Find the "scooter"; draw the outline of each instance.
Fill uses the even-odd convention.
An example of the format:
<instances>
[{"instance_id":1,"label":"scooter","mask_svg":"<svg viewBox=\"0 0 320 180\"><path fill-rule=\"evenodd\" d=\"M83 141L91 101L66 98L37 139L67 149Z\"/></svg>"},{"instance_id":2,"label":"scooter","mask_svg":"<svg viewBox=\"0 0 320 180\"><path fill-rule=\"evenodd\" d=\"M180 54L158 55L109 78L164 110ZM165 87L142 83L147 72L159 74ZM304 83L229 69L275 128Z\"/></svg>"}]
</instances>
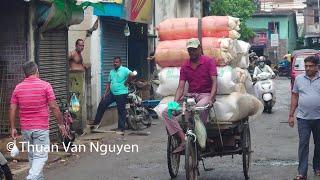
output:
<instances>
[{"instance_id":1,"label":"scooter","mask_svg":"<svg viewBox=\"0 0 320 180\"><path fill-rule=\"evenodd\" d=\"M265 72L261 72L263 73L258 74L256 79L257 81L255 85L254 86L256 96L264 105L264 111L270 114L272 113L272 107L274 106L276 97L275 94L275 89L273 81L271 79L273 78L271 73Z\"/></svg>"}]
</instances>

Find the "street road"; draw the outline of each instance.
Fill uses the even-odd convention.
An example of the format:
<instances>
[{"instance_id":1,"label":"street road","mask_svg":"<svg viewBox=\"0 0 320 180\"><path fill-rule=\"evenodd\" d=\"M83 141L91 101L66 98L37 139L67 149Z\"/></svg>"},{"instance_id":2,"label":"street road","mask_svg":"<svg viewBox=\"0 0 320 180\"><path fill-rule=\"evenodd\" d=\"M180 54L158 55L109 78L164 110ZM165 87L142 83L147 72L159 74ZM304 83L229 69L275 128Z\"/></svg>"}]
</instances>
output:
<instances>
[{"instance_id":1,"label":"street road","mask_svg":"<svg viewBox=\"0 0 320 180\"><path fill-rule=\"evenodd\" d=\"M120 144L138 144L138 152L133 152L129 153L123 152L118 155L110 152L105 155L100 155L101 152L89 152L79 153L79 157L73 157L69 161L51 166L45 170L46 179L51 180L129 180L166 180L170 179L167 167L166 154L166 150L167 138L164 123L160 120L156 120L157 124L146 130L152 133L148 136L126 135L123 140L117 135L105 134L102 143L107 144L115 143ZM285 78L276 79L277 101L272 114L264 114L255 121L250 122L253 156L251 170L251 179L256 180L264 180L268 179L275 180L286 180L291 179L296 176L298 139L297 128L289 128L288 123L280 123L287 121L290 99L290 80ZM202 166L200 166L200 179L234 180L238 180L244 179L242 168L242 161L241 156L234 156L234 158L228 156L223 158L218 157L204 160L207 167L213 167L214 171L204 172ZM184 166L184 158L182 157L180 167L179 176L175 179L180 180L185 179ZM316 179L312 172L312 162L309 158L309 179ZM313 146L310 142L310 154L313 154Z\"/></svg>"}]
</instances>

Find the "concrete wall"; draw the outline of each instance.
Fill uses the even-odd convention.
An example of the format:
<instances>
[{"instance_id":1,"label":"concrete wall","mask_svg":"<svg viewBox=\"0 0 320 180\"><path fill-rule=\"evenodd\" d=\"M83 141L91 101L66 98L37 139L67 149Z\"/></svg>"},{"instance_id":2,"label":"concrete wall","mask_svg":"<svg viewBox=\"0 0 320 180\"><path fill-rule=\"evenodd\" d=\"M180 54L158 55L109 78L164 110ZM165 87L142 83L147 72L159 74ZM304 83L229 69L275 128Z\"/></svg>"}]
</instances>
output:
<instances>
[{"instance_id":1,"label":"concrete wall","mask_svg":"<svg viewBox=\"0 0 320 180\"><path fill-rule=\"evenodd\" d=\"M156 6L155 13L155 27L160 23L165 20L169 18L176 18L191 17L191 1L194 1L194 17L202 18L202 0L155 0L155 8Z\"/></svg>"},{"instance_id":2,"label":"concrete wall","mask_svg":"<svg viewBox=\"0 0 320 180\"><path fill-rule=\"evenodd\" d=\"M93 32L90 40L91 42L90 52L91 68L91 73L92 77L91 81L92 93L92 98L93 114L95 114L97 106L100 101L101 95L100 97L101 91L101 38L100 40L101 35L101 31L100 22L97 30ZM92 14L91 19L92 24L95 22L98 17L93 15Z\"/></svg>"},{"instance_id":3,"label":"concrete wall","mask_svg":"<svg viewBox=\"0 0 320 180\"><path fill-rule=\"evenodd\" d=\"M313 6L307 6L305 9L305 27L304 25L305 30L305 34L319 34L320 30L320 24L315 22L314 20L314 16L316 15L314 12L315 8L316 9L318 8L315 6L311 7Z\"/></svg>"},{"instance_id":4,"label":"concrete wall","mask_svg":"<svg viewBox=\"0 0 320 180\"><path fill-rule=\"evenodd\" d=\"M155 24L157 25L164 20L170 18L175 18L190 17L191 11L191 0L156 0L155 3L155 8L156 6L155 13ZM193 0L194 1L194 17L198 17L200 18L202 14L202 1L200 0Z\"/></svg>"}]
</instances>

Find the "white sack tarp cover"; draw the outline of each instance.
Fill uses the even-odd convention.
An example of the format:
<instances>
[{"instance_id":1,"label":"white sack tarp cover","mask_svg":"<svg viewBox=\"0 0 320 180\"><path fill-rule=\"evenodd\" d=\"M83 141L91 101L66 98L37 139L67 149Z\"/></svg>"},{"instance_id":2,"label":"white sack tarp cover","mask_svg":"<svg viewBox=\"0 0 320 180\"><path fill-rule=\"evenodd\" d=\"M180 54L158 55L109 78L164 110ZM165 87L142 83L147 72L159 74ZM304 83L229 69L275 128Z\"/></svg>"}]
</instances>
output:
<instances>
[{"instance_id":1,"label":"white sack tarp cover","mask_svg":"<svg viewBox=\"0 0 320 180\"><path fill-rule=\"evenodd\" d=\"M199 145L202 149L204 149L206 145L207 135L206 129L201 119L200 118L199 114L197 117L196 115L194 120L195 122L195 132L197 139L197 141Z\"/></svg>"},{"instance_id":2,"label":"white sack tarp cover","mask_svg":"<svg viewBox=\"0 0 320 180\"><path fill-rule=\"evenodd\" d=\"M217 81L217 94L221 95L226 94L230 94L235 91L235 88L236 84L234 81L236 78L234 73L233 72L233 68L230 66L224 66L222 67L217 67L218 74Z\"/></svg>"},{"instance_id":3,"label":"white sack tarp cover","mask_svg":"<svg viewBox=\"0 0 320 180\"><path fill-rule=\"evenodd\" d=\"M253 88L253 83L250 75L247 69L242 69L238 67L234 68L233 70L235 74L236 79L234 79L234 82L237 83L238 86L243 86L244 90L245 91L243 92L243 90L237 90L237 88L236 87L236 92L240 92L244 93L249 89Z\"/></svg>"},{"instance_id":4,"label":"white sack tarp cover","mask_svg":"<svg viewBox=\"0 0 320 180\"><path fill-rule=\"evenodd\" d=\"M260 116L263 111L263 105L257 98L252 95L248 94L243 94L236 92L234 92L229 95L227 95L217 96L216 101L214 104L214 108L210 111L210 121L214 122L235 122L240 120L246 117L251 117L251 119L255 119L256 117Z\"/></svg>"},{"instance_id":5,"label":"white sack tarp cover","mask_svg":"<svg viewBox=\"0 0 320 180\"><path fill-rule=\"evenodd\" d=\"M251 45L249 43L239 40L235 40L234 43L234 50L236 53L236 57L234 61L231 65L234 67L239 67L245 69L249 67L249 52Z\"/></svg>"},{"instance_id":6,"label":"white sack tarp cover","mask_svg":"<svg viewBox=\"0 0 320 180\"><path fill-rule=\"evenodd\" d=\"M160 118L164 118L162 116L163 111L166 109L169 102L174 101L174 96L168 96L164 98L160 101L160 102L154 109L157 114Z\"/></svg>"},{"instance_id":7,"label":"white sack tarp cover","mask_svg":"<svg viewBox=\"0 0 320 180\"><path fill-rule=\"evenodd\" d=\"M160 83L158 89L157 87L156 93L164 97L166 96L170 96L175 95L175 93L177 89L179 84L180 72L180 67L165 67L167 68L162 68L158 74ZM184 90L184 94L186 94L188 91L188 83L186 82Z\"/></svg>"},{"instance_id":8,"label":"white sack tarp cover","mask_svg":"<svg viewBox=\"0 0 320 180\"><path fill-rule=\"evenodd\" d=\"M156 92L158 94L162 96L176 95L175 94L179 83L180 71L180 67L169 67L165 68L162 68L164 69L160 70L159 74L158 74L160 82L159 86Z\"/></svg>"}]
</instances>

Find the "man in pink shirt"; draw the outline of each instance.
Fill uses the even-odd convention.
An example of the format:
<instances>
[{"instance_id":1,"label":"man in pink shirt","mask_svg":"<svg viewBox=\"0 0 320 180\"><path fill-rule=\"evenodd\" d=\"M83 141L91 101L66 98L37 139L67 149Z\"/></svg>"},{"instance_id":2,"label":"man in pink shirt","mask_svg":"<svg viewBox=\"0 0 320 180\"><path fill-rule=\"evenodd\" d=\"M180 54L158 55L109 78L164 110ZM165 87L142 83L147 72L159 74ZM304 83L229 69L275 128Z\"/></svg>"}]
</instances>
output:
<instances>
[{"instance_id":1,"label":"man in pink shirt","mask_svg":"<svg viewBox=\"0 0 320 180\"><path fill-rule=\"evenodd\" d=\"M190 39L187 43L187 49L191 60L186 61L182 66L180 72L180 78L178 87L175 96L174 101L179 102L183 95L185 84L187 81L189 85L188 94L194 97L198 106L204 106L209 104L211 105L215 102L215 98L217 90L217 70L215 60L205 56L201 55L202 53L200 43L198 39ZM180 152L184 150L185 140L185 135L183 131L178 122L177 117L174 117L170 120L166 109L163 113L164 119L169 135L177 134L181 139L181 143L172 153L176 153ZM208 116L208 112L202 112L201 117L202 121L206 123Z\"/></svg>"},{"instance_id":2,"label":"man in pink shirt","mask_svg":"<svg viewBox=\"0 0 320 180\"><path fill-rule=\"evenodd\" d=\"M29 61L23 65L23 70L25 74L25 79L16 86L12 94L9 116L11 129L11 135L15 140L17 137L17 132L15 125L16 114L19 108L20 125L23 137L25 142L31 145L24 144L28 150L28 155L30 167L29 173L26 179L29 180L43 180L43 168L48 158L48 148L50 144L49 135L49 107L56 119L57 119L61 133L64 138L67 134L63 122L62 115L58 105L55 100L55 96L52 87L49 83L39 79L39 73L37 65L33 62Z\"/></svg>"}]
</instances>

